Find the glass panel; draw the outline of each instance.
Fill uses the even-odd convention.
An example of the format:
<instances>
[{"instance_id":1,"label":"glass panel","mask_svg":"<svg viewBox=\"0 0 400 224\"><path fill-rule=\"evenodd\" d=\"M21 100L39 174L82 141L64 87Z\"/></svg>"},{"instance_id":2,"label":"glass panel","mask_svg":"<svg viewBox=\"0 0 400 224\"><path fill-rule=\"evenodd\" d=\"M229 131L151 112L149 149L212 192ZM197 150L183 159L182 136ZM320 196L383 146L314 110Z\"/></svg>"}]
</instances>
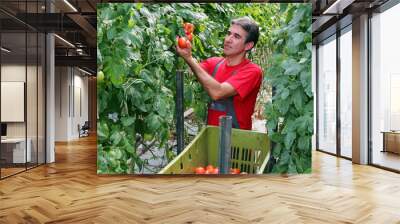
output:
<instances>
[{"instance_id":1,"label":"glass panel","mask_svg":"<svg viewBox=\"0 0 400 224\"><path fill-rule=\"evenodd\" d=\"M340 75L340 109L341 131L341 155L347 157L352 158L352 34L351 30L341 35L340 40L340 66L341 70Z\"/></svg>"},{"instance_id":2,"label":"glass panel","mask_svg":"<svg viewBox=\"0 0 400 224\"><path fill-rule=\"evenodd\" d=\"M38 55L39 59L38 70L38 163L41 164L45 163L45 56L46 58L45 49L45 34L39 34L39 38Z\"/></svg>"},{"instance_id":3,"label":"glass panel","mask_svg":"<svg viewBox=\"0 0 400 224\"><path fill-rule=\"evenodd\" d=\"M392 8L380 14L374 15L372 19L372 78L371 82L372 94L371 104L372 112L372 142L373 146L372 155L372 163L393 169L400 170L400 107L399 103L400 87L400 64L398 61L398 53L400 50L400 42L399 44L400 32L398 29L393 29L393 27L398 27L398 21L400 21L400 3Z\"/></svg>"},{"instance_id":4,"label":"glass panel","mask_svg":"<svg viewBox=\"0 0 400 224\"><path fill-rule=\"evenodd\" d=\"M37 165L38 156L37 149L38 151L37 142L37 135L38 121L37 117L38 113L37 100L38 96L37 95L37 82L38 66L37 68L38 60L38 48L38 37L36 31L27 33L28 43L27 49L28 47L27 78L27 125L27 141L29 145L31 151L30 155L31 157L28 161L28 168L32 167Z\"/></svg>"},{"instance_id":5,"label":"glass panel","mask_svg":"<svg viewBox=\"0 0 400 224\"><path fill-rule=\"evenodd\" d=\"M16 33L12 32L4 33L1 34L1 43L3 48L8 50L1 50L2 57L1 58L1 119L3 126L6 125L6 131L4 131L1 143L1 164L2 168L1 172L3 177L25 170L25 162L30 160L30 151L26 152L26 137L25 102L26 80L26 37L25 32Z\"/></svg>"},{"instance_id":6,"label":"glass panel","mask_svg":"<svg viewBox=\"0 0 400 224\"><path fill-rule=\"evenodd\" d=\"M317 96L316 91L316 77L317 73L316 68L316 47L314 44L312 47L312 90L315 98ZM313 111L314 111L313 122L314 133L312 137L312 150L315 150L316 148L316 109L316 100L312 101L314 102Z\"/></svg>"},{"instance_id":7,"label":"glass panel","mask_svg":"<svg viewBox=\"0 0 400 224\"><path fill-rule=\"evenodd\" d=\"M334 35L328 42L324 44L319 46L318 51L318 108L319 112L318 119L318 145L319 149L328 152L336 154L336 41Z\"/></svg>"},{"instance_id":8,"label":"glass panel","mask_svg":"<svg viewBox=\"0 0 400 224\"><path fill-rule=\"evenodd\" d=\"M27 109L27 136L28 150L30 147L31 155L30 162L27 163L28 168L32 167L37 166L38 162L38 137L37 139L38 131L38 77L38 34L36 30L32 30L28 29L27 34L27 76ZM37 20L38 16L31 16L39 11L39 7L38 2L34 1L32 2L27 2L27 6L26 11L30 19L31 20ZM35 25L37 21L30 21Z\"/></svg>"}]
</instances>

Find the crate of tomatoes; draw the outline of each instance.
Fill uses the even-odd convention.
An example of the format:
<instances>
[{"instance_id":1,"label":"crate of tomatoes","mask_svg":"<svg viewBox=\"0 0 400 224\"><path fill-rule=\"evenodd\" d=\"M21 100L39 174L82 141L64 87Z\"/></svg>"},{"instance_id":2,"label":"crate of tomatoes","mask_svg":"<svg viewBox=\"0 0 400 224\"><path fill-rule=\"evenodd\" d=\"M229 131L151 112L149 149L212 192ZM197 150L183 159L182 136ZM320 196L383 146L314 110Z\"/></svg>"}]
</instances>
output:
<instances>
[{"instance_id":1,"label":"crate of tomatoes","mask_svg":"<svg viewBox=\"0 0 400 224\"><path fill-rule=\"evenodd\" d=\"M219 127L215 126L206 126L184 150L165 167L158 174L197 174L201 175L206 174L219 174L218 154L219 146ZM268 162L270 151L270 143L267 133L237 129L232 129L231 144L231 153L230 174L262 174L263 171Z\"/></svg>"}]
</instances>

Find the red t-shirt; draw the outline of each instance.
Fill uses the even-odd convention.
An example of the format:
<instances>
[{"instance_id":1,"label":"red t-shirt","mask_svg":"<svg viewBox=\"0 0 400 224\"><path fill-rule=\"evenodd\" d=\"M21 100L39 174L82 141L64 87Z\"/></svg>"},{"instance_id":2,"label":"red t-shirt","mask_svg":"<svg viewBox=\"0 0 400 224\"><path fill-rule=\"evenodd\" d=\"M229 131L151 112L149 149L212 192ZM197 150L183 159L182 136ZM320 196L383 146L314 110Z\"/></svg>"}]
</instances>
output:
<instances>
[{"instance_id":1,"label":"red t-shirt","mask_svg":"<svg viewBox=\"0 0 400 224\"><path fill-rule=\"evenodd\" d=\"M233 101L236 115L240 128L241 129L252 130L252 122L251 117L254 112L255 104L257 96L262 80L262 71L260 67L252 62L248 59L246 59L238 65L232 66L228 66L225 59L219 67L214 78L220 83L227 82L235 89L238 94L234 96ZM201 67L211 75L215 67L223 58L221 57L213 57L200 62ZM218 126L219 124L219 117L222 115L226 115L226 113L210 109L208 109L208 124Z\"/></svg>"}]
</instances>

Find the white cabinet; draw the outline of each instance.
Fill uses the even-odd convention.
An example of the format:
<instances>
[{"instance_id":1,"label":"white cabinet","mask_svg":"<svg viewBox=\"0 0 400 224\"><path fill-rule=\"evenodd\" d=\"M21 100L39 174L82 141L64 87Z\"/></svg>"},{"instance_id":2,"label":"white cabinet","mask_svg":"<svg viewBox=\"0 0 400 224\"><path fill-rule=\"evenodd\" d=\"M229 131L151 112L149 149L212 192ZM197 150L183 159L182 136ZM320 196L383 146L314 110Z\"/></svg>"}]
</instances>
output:
<instances>
[{"instance_id":1,"label":"white cabinet","mask_svg":"<svg viewBox=\"0 0 400 224\"><path fill-rule=\"evenodd\" d=\"M27 149L25 152L25 138L8 138L6 139L2 139L1 142L2 146L11 147L12 149L12 158L13 158L12 162L15 163L20 163L31 162L32 153L31 155L32 142L30 138L27 139ZM24 160L27 158L27 161Z\"/></svg>"}]
</instances>

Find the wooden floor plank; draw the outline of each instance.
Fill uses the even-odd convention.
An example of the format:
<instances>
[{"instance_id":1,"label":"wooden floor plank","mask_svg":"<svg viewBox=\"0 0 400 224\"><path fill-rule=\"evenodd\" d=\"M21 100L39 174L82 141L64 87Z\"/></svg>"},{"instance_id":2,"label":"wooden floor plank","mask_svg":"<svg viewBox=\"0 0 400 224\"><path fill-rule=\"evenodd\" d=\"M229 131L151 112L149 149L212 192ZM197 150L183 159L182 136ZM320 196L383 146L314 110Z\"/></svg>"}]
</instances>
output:
<instances>
[{"instance_id":1,"label":"wooden floor plank","mask_svg":"<svg viewBox=\"0 0 400 224\"><path fill-rule=\"evenodd\" d=\"M341 159L319 152L313 152L313 174L284 177L276 175L256 176L237 176L230 178L180 177L98 176L96 172L96 137L88 137L75 142L56 144L56 163L42 166L0 181L0 223L211 223L400 223L400 175L373 167L352 164L350 161Z\"/></svg>"}]
</instances>

